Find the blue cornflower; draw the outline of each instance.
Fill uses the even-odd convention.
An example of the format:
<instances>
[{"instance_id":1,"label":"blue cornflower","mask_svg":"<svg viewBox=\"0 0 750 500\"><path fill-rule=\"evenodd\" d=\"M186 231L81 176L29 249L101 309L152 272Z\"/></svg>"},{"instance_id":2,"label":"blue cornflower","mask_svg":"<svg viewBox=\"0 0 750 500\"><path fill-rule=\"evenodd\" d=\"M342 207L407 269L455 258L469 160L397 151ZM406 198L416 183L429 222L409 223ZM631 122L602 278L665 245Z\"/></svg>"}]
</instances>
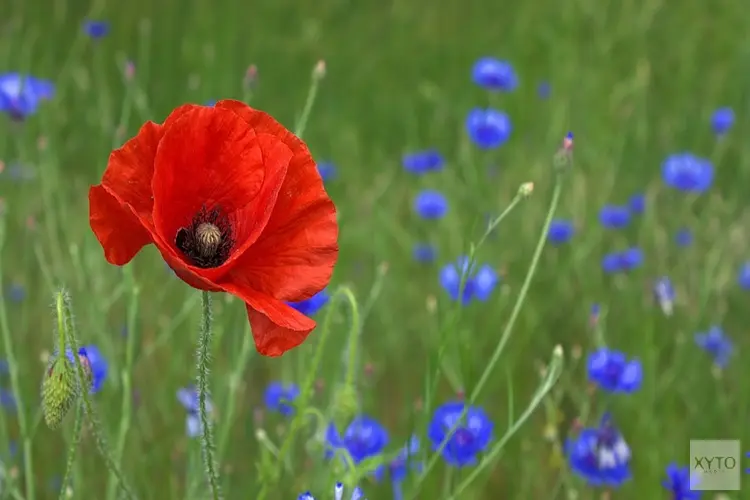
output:
<instances>
[{"instance_id":1,"label":"blue cornflower","mask_svg":"<svg viewBox=\"0 0 750 500\"><path fill-rule=\"evenodd\" d=\"M646 201L645 194L641 193L638 193L631 196L628 202L628 206L632 214L642 214L645 210L645 205Z\"/></svg>"},{"instance_id":2,"label":"blue cornflower","mask_svg":"<svg viewBox=\"0 0 750 500\"><path fill-rule=\"evenodd\" d=\"M413 256L414 260L424 263L429 263L433 262L436 258L437 254L437 250L434 245L427 243L416 243L413 248Z\"/></svg>"},{"instance_id":3,"label":"blue cornflower","mask_svg":"<svg viewBox=\"0 0 750 500\"><path fill-rule=\"evenodd\" d=\"M16 400L11 390L5 389L0 388L0 407L7 409L5 410L14 411L17 405Z\"/></svg>"},{"instance_id":4,"label":"blue cornflower","mask_svg":"<svg viewBox=\"0 0 750 500\"><path fill-rule=\"evenodd\" d=\"M420 444L417 436L412 436L409 441L400 451L397 457L390 462L387 466L391 480L393 500L403 500L403 484L411 468L420 473L423 469L424 463L415 459L415 455L419 452ZM382 480L386 470L382 468L375 473L375 479L379 481Z\"/></svg>"},{"instance_id":5,"label":"blue cornflower","mask_svg":"<svg viewBox=\"0 0 750 500\"><path fill-rule=\"evenodd\" d=\"M313 316L329 302L330 296L326 290L324 289L313 296L307 299L297 302L288 303L288 305L307 316Z\"/></svg>"},{"instance_id":6,"label":"blue cornflower","mask_svg":"<svg viewBox=\"0 0 750 500\"><path fill-rule=\"evenodd\" d=\"M599 216L600 222L604 227L614 229L620 229L625 227L629 224L631 216L629 209L627 207L614 205L604 205L600 211Z\"/></svg>"},{"instance_id":7,"label":"blue cornflower","mask_svg":"<svg viewBox=\"0 0 750 500\"><path fill-rule=\"evenodd\" d=\"M618 487L631 477L630 467L631 451L618 429L614 425L609 414L605 414L602 418L598 427L583 429L576 438L568 440L566 447L569 464L572 470L592 486Z\"/></svg>"},{"instance_id":8,"label":"blue cornflower","mask_svg":"<svg viewBox=\"0 0 750 500\"><path fill-rule=\"evenodd\" d=\"M445 216L448 211L448 202L444 195L438 191L434 190L423 190L415 197L413 205L414 211L421 217L425 219L439 219Z\"/></svg>"},{"instance_id":9,"label":"blue cornflower","mask_svg":"<svg viewBox=\"0 0 750 500\"><path fill-rule=\"evenodd\" d=\"M434 149L429 149L403 155L402 165L405 170L413 174L420 175L434 171L441 171L444 167L445 161L441 153Z\"/></svg>"},{"instance_id":10,"label":"blue cornflower","mask_svg":"<svg viewBox=\"0 0 750 500\"><path fill-rule=\"evenodd\" d=\"M675 296L675 291L670 279L667 277L662 277L655 280L653 287L654 297L665 315L670 316L672 315Z\"/></svg>"},{"instance_id":11,"label":"blue cornflower","mask_svg":"<svg viewBox=\"0 0 750 500\"><path fill-rule=\"evenodd\" d=\"M343 483L337 482L334 487L334 500L344 500L344 487ZM362 491L360 487L355 487L352 492L349 500L366 500ZM297 500L317 500L309 491L299 495Z\"/></svg>"},{"instance_id":12,"label":"blue cornflower","mask_svg":"<svg viewBox=\"0 0 750 500\"><path fill-rule=\"evenodd\" d=\"M441 285L449 295L452 300L458 300L460 295L464 305L469 303L474 298L483 301L487 300L499 281L499 278L495 270L491 266L486 264L475 270L473 265L470 269L468 256L460 256L456 262L447 265L440 271L439 280ZM460 293L461 278L462 274L465 275L463 293Z\"/></svg>"},{"instance_id":13,"label":"blue cornflower","mask_svg":"<svg viewBox=\"0 0 750 500\"><path fill-rule=\"evenodd\" d=\"M19 303L23 301L26 297L26 291L25 287L21 284L17 282L11 282L6 288L6 298L11 302L15 303Z\"/></svg>"},{"instance_id":14,"label":"blue cornflower","mask_svg":"<svg viewBox=\"0 0 750 500\"><path fill-rule=\"evenodd\" d=\"M550 242L554 244L561 244L570 240L575 233L575 229L572 222L567 220L557 219L552 221L551 225L550 225L547 237Z\"/></svg>"},{"instance_id":15,"label":"blue cornflower","mask_svg":"<svg viewBox=\"0 0 750 500\"><path fill-rule=\"evenodd\" d=\"M741 264L737 277L737 280L740 287L745 290L750 290L750 261Z\"/></svg>"},{"instance_id":16,"label":"blue cornflower","mask_svg":"<svg viewBox=\"0 0 750 500\"><path fill-rule=\"evenodd\" d=\"M643 376L642 363L637 359L628 360L624 354L604 347L590 354L587 363L588 379L595 383L601 388L608 392L617 393L632 393L641 387Z\"/></svg>"},{"instance_id":17,"label":"blue cornflower","mask_svg":"<svg viewBox=\"0 0 750 500\"><path fill-rule=\"evenodd\" d=\"M322 162L317 164L317 169L320 175L324 182L332 180L337 177L337 168L333 163L329 162Z\"/></svg>"},{"instance_id":18,"label":"blue cornflower","mask_svg":"<svg viewBox=\"0 0 750 500\"><path fill-rule=\"evenodd\" d=\"M688 467L679 467L676 463L670 463L667 467L666 471L667 479L662 482L663 486L669 491L671 500L699 500L703 492L691 490L696 484L698 478L691 478L690 472Z\"/></svg>"},{"instance_id":19,"label":"blue cornflower","mask_svg":"<svg viewBox=\"0 0 750 500\"><path fill-rule=\"evenodd\" d=\"M626 272L634 269L640 266L643 262L643 258L644 258L642 250L636 247L634 247L623 251L608 253L602 260L602 267L605 272L610 273Z\"/></svg>"},{"instance_id":20,"label":"blue cornflower","mask_svg":"<svg viewBox=\"0 0 750 500\"><path fill-rule=\"evenodd\" d=\"M676 232L675 237L675 242L678 246L682 247L686 247L691 245L693 241L693 236L692 231L688 228L681 228Z\"/></svg>"},{"instance_id":21,"label":"blue cornflower","mask_svg":"<svg viewBox=\"0 0 750 500\"><path fill-rule=\"evenodd\" d=\"M412 436L407 443L401 450L396 458L391 461L388 465L391 481L396 482L401 482L405 480L408 474L410 466L417 471L421 471L423 467L423 462L415 460L415 455L419 453L420 445L419 440L416 436Z\"/></svg>"},{"instance_id":22,"label":"blue cornflower","mask_svg":"<svg viewBox=\"0 0 750 500\"><path fill-rule=\"evenodd\" d=\"M0 173L0 177L7 177L10 181L21 182L32 180L37 177L37 173L33 167L19 162L13 162L8 165L8 167Z\"/></svg>"},{"instance_id":23,"label":"blue cornflower","mask_svg":"<svg viewBox=\"0 0 750 500\"><path fill-rule=\"evenodd\" d=\"M191 385L185 388L182 388L177 391L177 399L183 406L187 412L186 421L186 433L188 437L198 437L202 432L202 426L199 414L199 400L197 391L195 387ZM207 397L206 402L206 410L209 415L213 413L213 405L211 400Z\"/></svg>"},{"instance_id":24,"label":"blue cornflower","mask_svg":"<svg viewBox=\"0 0 750 500\"><path fill-rule=\"evenodd\" d=\"M446 439L451 431L455 426L455 431L448 440L442 452L442 456L449 465L459 467L474 465L477 461L477 455L487 448L493 437L493 424L482 408L472 406L468 407L465 417L460 419L465 407L463 402L457 401L446 403L437 408L429 424L427 434L433 446L433 450L437 450Z\"/></svg>"},{"instance_id":25,"label":"blue cornflower","mask_svg":"<svg viewBox=\"0 0 750 500\"><path fill-rule=\"evenodd\" d=\"M87 20L83 24L83 29L86 34L93 39L97 39L105 37L109 33L110 29L110 24L106 21Z\"/></svg>"},{"instance_id":26,"label":"blue cornflower","mask_svg":"<svg viewBox=\"0 0 750 500\"><path fill-rule=\"evenodd\" d=\"M722 135L729 131L733 125L735 120L735 115L733 110L728 107L723 107L714 111L711 118L711 123L713 130L716 135Z\"/></svg>"},{"instance_id":27,"label":"blue cornflower","mask_svg":"<svg viewBox=\"0 0 750 500\"><path fill-rule=\"evenodd\" d=\"M711 186L714 176L714 170L713 166L709 160L694 155L688 152L684 152L670 155L662 164L662 177L664 182L669 186L682 191L688 192L701 193L707 190Z\"/></svg>"},{"instance_id":28,"label":"blue cornflower","mask_svg":"<svg viewBox=\"0 0 750 500\"><path fill-rule=\"evenodd\" d=\"M509 62L496 59L494 58L486 57L478 60L475 64L472 70L472 78L474 83L489 90L509 92L514 91L518 84L517 76L512 66Z\"/></svg>"},{"instance_id":29,"label":"blue cornflower","mask_svg":"<svg viewBox=\"0 0 750 500\"><path fill-rule=\"evenodd\" d=\"M596 325L600 317L601 311L601 305L598 303L593 303L590 308L589 317L589 323L592 327Z\"/></svg>"},{"instance_id":30,"label":"blue cornflower","mask_svg":"<svg viewBox=\"0 0 750 500\"><path fill-rule=\"evenodd\" d=\"M547 82L540 82L537 88L537 93L540 99L548 99L551 93L551 85Z\"/></svg>"},{"instance_id":31,"label":"blue cornflower","mask_svg":"<svg viewBox=\"0 0 750 500\"><path fill-rule=\"evenodd\" d=\"M264 394L264 401L267 408L272 411L276 411L285 416L291 416L294 412L294 407L290 404L300 395L300 390L297 384L291 383L286 384L276 381L268 384Z\"/></svg>"},{"instance_id":32,"label":"blue cornflower","mask_svg":"<svg viewBox=\"0 0 750 500\"><path fill-rule=\"evenodd\" d=\"M100 391L107 377L108 371L108 363L106 359L100 351L98 347L94 345L87 345L82 348L85 352L88 359L91 371L92 381L91 393L96 393Z\"/></svg>"},{"instance_id":33,"label":"blue cornflower","mask_svg":"<svg viewBox=\"0 0 750 500\"><path fill-rule=\"evenodd\" d=\"M0 75L0 112L4 112L9 114L11 118L20 120L36 112L41 101L52 98L54 91L54 86L51 82L30 76L23 76L18 73L6 73Z\"/></svg>"},{"instance_id":34,"label":"blue cornflower","mask_svg":"<svg viewBox=\"0 0 750 500\"><path fill-rule=\"evenodd\" d=\"M329 424L326 434L327 449L325 453L326 458L332 458L339 449L347 451L355 465L368 458L380 454L388 443L389 439L388 431L376 420L364 414L355 418L346 429L343 438L333 423Z\"/></svg>"},{"instance_id":35,"label":"blue cornflower","mask_svg":"<svg viewBox=\"0 0 750 500\"><path fill-rule=\"evenodd\" d=\"M712 326L707 333L699 333L695 335L695 341L697 345L703 349L714 358L714 363L721 368L725 368L733 351L733 345L730 339L725 334L723 330L718 326Z\"/></svg>"},{"instance_id":36,"label":"blue cornflower","mask_svg":"<svg viewBox=\"0 0 750 500\"><path fill-rule=\"evenodd\" d=\"M470 138L475 145L482 149L491 149L496 148L502 145L509 139L512 129L511 121L505 113L489 108L487 109L475 108L468 115L466 121L466 126L467 132Z\"/></svg>"},{"instance_id":37,"label":"blue cornflower","mask_svg":"<svg viewBox=\"0 0 750 500\"><path fill-rule=\"evenodd\" d=\"M217 100L213 99L208 99L204 104L204 106L211 107L215 106L217 102Z\"/></svg>"}]
</instances>

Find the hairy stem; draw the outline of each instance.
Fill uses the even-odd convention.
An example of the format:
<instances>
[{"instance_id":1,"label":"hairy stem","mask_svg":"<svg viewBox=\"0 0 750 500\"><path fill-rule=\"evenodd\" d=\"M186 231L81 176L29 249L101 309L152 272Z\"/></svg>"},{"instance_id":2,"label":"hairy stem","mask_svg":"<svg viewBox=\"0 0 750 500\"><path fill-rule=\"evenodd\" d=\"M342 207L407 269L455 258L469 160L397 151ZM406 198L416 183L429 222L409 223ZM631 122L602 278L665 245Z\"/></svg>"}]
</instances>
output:
<instances>
[{"instance_id":1,"label":"hairy stem","mask_svg":"<svg viewBox=\"0 0 750 500\"><path fill-rule=\"evenodd\" d=\"M79 348L69 297L62 291L57 294L56 303L58 318L62 317L67 342L72 351L78 377L79 388L85 413L88 418L92 434L98 450L104 461L107 468L117 479L126 497L131 500L136 498L135 494L125 479L118 465L114 460L109 449L91 400L90 391L90 381L78 352Z\"/></svg>"},{"instance_id":2,"label":"hairy stem","mask_svg":"<svg viewBox=\"0 0 750 500\"><path fill-rule=\"evenodd\" d=\"M66 490L69 483L72 470L81 436L83 417L83 407L79 402L76 409L76 413L72 438L68 452L66 466L60 487L59 500L63 500L67 498Z\"/></svg>"},{"instance_id":3,"label":"hairy stem","mask_svg":"<svg viewBox=\"0 0 750 500\"><path fill-rule=\"evenodd\" d=\"M211 297L209 292L202 291L202 317L197 355L197 366L198 370L197 381L197 389L199 408L199 416L201 424L201 447L206 476L213 500L221 499L220 485L214 448L215 448L212 423L207 410L207 402L209 397L208 378L210 355L210 349L212 338L212 314Z\"/></svg>"}]
</instances>

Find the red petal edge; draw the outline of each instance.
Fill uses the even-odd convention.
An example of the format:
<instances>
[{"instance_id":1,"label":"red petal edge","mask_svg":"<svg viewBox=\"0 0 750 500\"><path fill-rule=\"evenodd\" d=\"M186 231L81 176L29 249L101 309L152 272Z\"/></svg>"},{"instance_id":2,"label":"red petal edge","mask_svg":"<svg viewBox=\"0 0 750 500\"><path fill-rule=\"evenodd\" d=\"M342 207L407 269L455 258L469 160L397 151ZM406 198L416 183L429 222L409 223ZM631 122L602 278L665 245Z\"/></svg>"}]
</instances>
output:
<instances>
[{"instance_id":1,"label":"red petal edge","mask_svg":"<svg viewBox=\"0 0 750 500\"><path fill-rule=\"evenodd\" d=\"M133 213L129 207L120 203L105 187L98 185L90 187L89 194L89 219L92 230L103 248L106 260L111 264L121 266L128 263L144 246L152 242L151 235L141 222Z\"/></svg>"}]
</instances>

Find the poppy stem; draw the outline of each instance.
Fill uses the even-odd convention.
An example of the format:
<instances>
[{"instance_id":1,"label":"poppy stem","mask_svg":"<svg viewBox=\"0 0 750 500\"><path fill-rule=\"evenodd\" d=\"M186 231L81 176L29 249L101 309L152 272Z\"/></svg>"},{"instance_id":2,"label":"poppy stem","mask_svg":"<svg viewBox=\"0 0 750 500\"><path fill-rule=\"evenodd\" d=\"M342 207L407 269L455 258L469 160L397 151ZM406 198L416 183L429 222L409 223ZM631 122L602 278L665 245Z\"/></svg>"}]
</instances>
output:
<instances>
[{"instance_id":1,"label":"poppy stem","mask_svg":"<svg viewBox=\"0 0 750 500\"><path fill-rule=\"evenodd\" d=\"M207 402L209 394L208 377L211 344L213 332L212 327L212 304L210 292L202 291L202 317L197 355L197 366L198 370L197 383L197 388L199 408L199 416L201 424L201 447L206 476L211 492L212 500L221 500L220 483L217 470L212 422L208 415Z\"/></svg>"},{"instance_id":2,"label":"poppy stem","mask_svg":"<svg viewBox=\"0 0 750 500\"><path fill-rule=\"evenodd\" d=\"M65 291L61 290L57 293L56 300L57 315L63 327L65 339L72 352L78 380L78 385L85 413L89 420L91 432L98 450L103 459L109 472L115 476L127 499L132 500L136 497L117 464L114 460L108 446L90 397L91 381L83 364L79 350L70 297ZM66 351L62 352L59 356L64 356Z\"/></svg>"},{"instance_id":3,"label":"poppy stem","mask_svg":"<svg viewBox=\"0 0 750 500\"><path fill-rule=\"evenodd\" d=\"M76 413L73 432L68 452L65 471L60 485L59 500L63 500L68 498L67 486L70 482L70 477L75 459L77 450L80 440L82 428L84 407L79 401L76 407ZM59 352L65 352L64 349Z\"/></svg>"}]
</instances>

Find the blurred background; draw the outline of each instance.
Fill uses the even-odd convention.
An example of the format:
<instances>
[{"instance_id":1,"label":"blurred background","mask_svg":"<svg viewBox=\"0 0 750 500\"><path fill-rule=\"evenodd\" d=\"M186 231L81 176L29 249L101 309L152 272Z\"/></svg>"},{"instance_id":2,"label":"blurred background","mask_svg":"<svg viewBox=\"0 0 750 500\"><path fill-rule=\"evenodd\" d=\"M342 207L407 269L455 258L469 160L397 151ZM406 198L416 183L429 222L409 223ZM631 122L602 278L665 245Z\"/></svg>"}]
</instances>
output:
<instances>
[{"instance_id":1,"label":"blurred background","mask_svg":"<svg viewBox=\"0 0 750 500\"><path fill-rule=\"evenodd\" d=\"M557 216L576 228L570 242L546 247L506 350L475 403L494 423L495 443L528 404L556 344L565 350L564 373L550 396L461 494L459 499L677 498L661 485L669 462L687 465L689 439L748 439L748 371L740 359L747 344L747 293L738 277L748 253L750 42L746 4L735 0L666 2L653 0L602 3L594 0L506 2L392 1L243 2L239 0L147 2L4 0L0 17L0 73L29 74L54 84L54 94L25 116L0 116L0 196L7 224L1 265L5 314L1 323L13 345L18 394L4 373L3 496L30 500L18 408L23 408L33 459L34 498L57 498L72 433L72 416L55 432L41 422L39 387L55 343L53 295L62 285L71 292L80 343L97 346L108 367L101 390L93 396L105 435L115 448L122 442L121 468L142 499L205 498L197 439L186 436L186 412L176 394L192 382L200 309L199 293L172 276L152 246L131 263L141 294L134 299L120 269L108 265L88 225L87 187L99 182L110 151L134 135L146 120L160 122L179 104L244 99L293 129L309 93L313 68L321 59L326 65L304 136L316 160L330 170L325 184L340 213L340 257L329 292L348 285L358 299L362 319L356 381L357 409L377 419L389 432L388 452L398 451L414 433L431 449L425 430L436 406L471 392L487 366L517 299L546 216L555 179L553 159L568 131L575 132L575 160L566 175ZM218 295L215 300L216 336L211 378L225 498L257 499L261 464L289 431L289 418L268 407L263 393L271 380L301 384L310 375L315 381L311 406L327 416L336 410L351 322L344 306L337 304L321 370L309 375L320 332L283 358L263 358L250 346L243 304ZM595 488L576 476L561 453L570 432L595 424L608 410L632 449L632 479L619 488ZM520 203L487 239L475 257L496 271L499 281L486 302L455 303L441 284L440 273L481 238L488 221L506 209L524 182L534 182L534 194ZM308 489L327 499L337 472L316 447L313 429L304 428L285 471L266 498L291 498ZM610 395L592 390L584 367L600 333L611 347L642 360L643 386L631 395ZM107 499L109 476L86 423L70 486L69 498ZM662 178L662 162L683 150L709 160L716 174L710 190L695 196L668 187ZM475 107L502 109L513 123L509 140L497 148L482 150L469 140L466 117ZM491 92L472 81L472 67L483 56L509 62L518 79L511 92ZM451 498L451 490L472 473L438 461L410 499ZM733 359L719 370L693 338L716 324L733 342ZM620 231L602 227L599 209L608 204L626 206L633 195L642 195L646 206ZM404 154L435 148L445 160L443 170L418 177L403 166ZM606 254L632 247L643 250L643 265L627 273L607 273L600 263ZM424 189L440 190L448 202L447 215L426 221L414 209L415 196ZM675 289L674 313L668 316L654 303L653 280L668 275ZM367 477L360 484L370 500L395 498L391 482ZM723 106L734 111L732 130L719 135L711 116ZM416 244L431 244L435 260L414 259ZM674 235L686 227L692 234L691 245L677 245ZM408 493L419 475L410 472L403 489ZM750 498L747 493L729 491L727 498ZM100 33L84 22L103 21ZM261 429L271 444L256 439ZM128 344L135 356L127 363Z\"/></svg>"}]
</instances>

